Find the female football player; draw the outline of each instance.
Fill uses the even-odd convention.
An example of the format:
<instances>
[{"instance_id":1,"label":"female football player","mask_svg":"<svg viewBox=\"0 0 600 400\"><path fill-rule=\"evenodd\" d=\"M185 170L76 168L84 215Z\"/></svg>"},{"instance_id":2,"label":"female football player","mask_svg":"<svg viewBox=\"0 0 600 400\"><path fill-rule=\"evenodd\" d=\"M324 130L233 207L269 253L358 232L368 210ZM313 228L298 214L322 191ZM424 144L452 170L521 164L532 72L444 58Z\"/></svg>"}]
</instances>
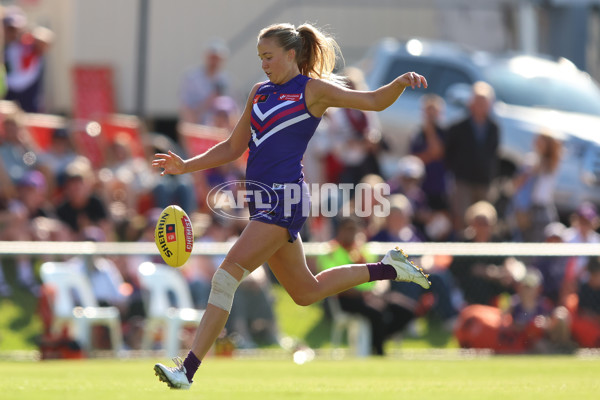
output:
<instances>
[{"instance_id":1,"label":"female football player","mask_svg":"<svg viewBox=\"0 0 600 400\"><path fill-rule=\"evenodd\" d=\"M290 24L277 24L264 28L258 35L258 56L268 80L255 85L248 98L243 113L228 139L216 145L204 153L185 160L172 152L156 155L151 165L163 169L162 174L181 174L217 167L237 159L249 148L246 176L247 181L257 182L263 187L272 188L271 199L277 205L268 210L260 209L257 203L267 201L262 198L249 202L250 221L214 275L208 305L196 333L192 348L185 360L175 359L176 367L168 367L157 363L154 368L157 375L172 388L188 389L201 361L225 326L237 286L248 274L266 262L278 280L297 304L308 305L364 282L387 279L414 282L425 288L431 286L426 275L409 261L400 249L390 250L378 264L347 265L325 270L314 276L307 265L299 232L307 217L308 190L303 178L301 159L309 141L326 110L333 107L380 111L394 103L407 87L427 87L426 78L414 72L407 72L386 85L372 91L357 91L346 88L332 73L339 48L335 41L311 25L305 24L297 28ZM301 198L291 202L289 193L292 186L300 188Z\"/></svg>"}]
</instances>

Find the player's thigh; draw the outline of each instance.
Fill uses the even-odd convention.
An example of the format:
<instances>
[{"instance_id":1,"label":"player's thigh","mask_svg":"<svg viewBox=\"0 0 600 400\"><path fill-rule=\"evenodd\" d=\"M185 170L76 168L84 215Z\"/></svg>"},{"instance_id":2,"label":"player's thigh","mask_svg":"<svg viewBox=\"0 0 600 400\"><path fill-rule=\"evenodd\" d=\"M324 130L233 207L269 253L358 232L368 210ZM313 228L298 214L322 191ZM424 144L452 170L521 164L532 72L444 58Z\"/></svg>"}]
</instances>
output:
<instances>
[{"instance_id":1,"label":"player's thigh","mask_svg":"<svg viewBox=\"0 0 600 400\"><path fill-rule=\"evenodd\" d=\"M250 221L227 255L221 266L235 277L241 280L242 272L236 265L245 269L251 272L266 262L276 251L287 243L289 236L288 230L276 225L264 223L259 221Z\"/></svg>"},{"instance_id":2,"label":"player's thigh","mask_svg":"<svg viewBox=\"0 0 600 400\"><path fill-rule=\"evenodd\" d=\"M316 289L318 282L306 263L306 259L303 248L300 236L294 243L286 243L273 254L268 260L268 264L271 270L280 283L297 303L303 303L303 297L313 293Z\"/></svg>"}]
</instances>

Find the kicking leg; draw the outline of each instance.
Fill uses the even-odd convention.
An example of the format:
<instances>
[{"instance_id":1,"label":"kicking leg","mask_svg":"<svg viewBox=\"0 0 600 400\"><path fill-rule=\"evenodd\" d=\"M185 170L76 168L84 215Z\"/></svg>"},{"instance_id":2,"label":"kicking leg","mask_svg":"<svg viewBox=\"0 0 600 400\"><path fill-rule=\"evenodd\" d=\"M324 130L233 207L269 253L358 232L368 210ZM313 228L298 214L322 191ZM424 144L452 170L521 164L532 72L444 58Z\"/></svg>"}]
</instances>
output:
<instances>
[{"instance_id":1,"label":"kicking leg","mask_svg":"<svg viewBox=\"0 0 600 400\"><path fill-rule=\"evenodd\" d=\"M367 265L361 264L340 266L323 271L315 276L307 266L301 239L299 236L294 243L286 243L271 256L268 261L269 266L278 280L297 304L305 306L368 281L370 277Z\"/></svg>"},{"instance_id":2,"label":"kicking leg","mask_svg":"<svg viewBox=\"0 0 600 400\"><path fill-rule=\"evenodd\" d=\"M275 252L268 261L269 266L279 281L297 304L302 305L308 305L366 282L376 280L394 279L398 281L414 282L425 288L429 288L430 284L422 270L411 263L400 249L390 250L379 264L350 264L324 270L315 276L308 268L300 236L294 243L286 243Z\"/></svg>"}]
</instances>

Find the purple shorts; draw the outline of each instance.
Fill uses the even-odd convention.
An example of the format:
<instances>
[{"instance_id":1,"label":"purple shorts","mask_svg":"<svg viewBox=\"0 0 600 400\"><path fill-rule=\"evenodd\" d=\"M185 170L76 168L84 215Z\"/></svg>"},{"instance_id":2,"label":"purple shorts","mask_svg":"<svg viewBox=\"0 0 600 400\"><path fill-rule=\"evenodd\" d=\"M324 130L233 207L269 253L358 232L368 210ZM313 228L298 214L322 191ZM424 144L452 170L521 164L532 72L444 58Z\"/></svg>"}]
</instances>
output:
<instances>
[{"instance_id":1,"label":"purple shorts","mask_svg":"<svg viewBox=\"0 0 600 400\"><path fill-rule=\"evenodd\" d=\"M310 196L307 184L303 181L295 184L275 185L269 196L263 196L260 203L255 200L249 202L250 220L255 220L270 224L278 225L287 229L290 236L289 242L293 243L297 239L299 232L307 219L310 209ZM289 188L295 185L294 190Z\"/></svg>"}]
</instances>

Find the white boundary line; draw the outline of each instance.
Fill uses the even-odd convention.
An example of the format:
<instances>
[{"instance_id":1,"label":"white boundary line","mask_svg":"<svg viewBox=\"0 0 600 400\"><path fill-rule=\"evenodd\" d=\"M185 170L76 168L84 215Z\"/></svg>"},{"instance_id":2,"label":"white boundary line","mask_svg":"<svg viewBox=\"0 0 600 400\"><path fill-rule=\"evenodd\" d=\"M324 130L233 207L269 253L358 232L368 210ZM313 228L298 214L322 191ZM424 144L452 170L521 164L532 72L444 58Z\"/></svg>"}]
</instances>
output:
<instances>
[{"instance_id":1,"label":"white boundary line","mask_svg":"<svg viewBox=\"0 0 600 400\"><path fill-rule=\"evenodd\" d=\"M469 256L497 255L504 256L534 256L538 255L557 256L589 256L600 255L600 244L534 243L514 243L510 242L490 243L454 243L438 242L416 243L393 243L371 242L366 245L368 250L375 254L382 255L391 248L398 246L411 256L436 255ZM152 242L34 242L0 241L0 256L20 255L25 254L38 255L159 255L156 245ZM229 243L207 243L195 242L192 255L225 255L233 244ZM331 246L326 242L304 242L304 247L306 256L315 256L326 254Z\"/></svg>"}]
</instances>

